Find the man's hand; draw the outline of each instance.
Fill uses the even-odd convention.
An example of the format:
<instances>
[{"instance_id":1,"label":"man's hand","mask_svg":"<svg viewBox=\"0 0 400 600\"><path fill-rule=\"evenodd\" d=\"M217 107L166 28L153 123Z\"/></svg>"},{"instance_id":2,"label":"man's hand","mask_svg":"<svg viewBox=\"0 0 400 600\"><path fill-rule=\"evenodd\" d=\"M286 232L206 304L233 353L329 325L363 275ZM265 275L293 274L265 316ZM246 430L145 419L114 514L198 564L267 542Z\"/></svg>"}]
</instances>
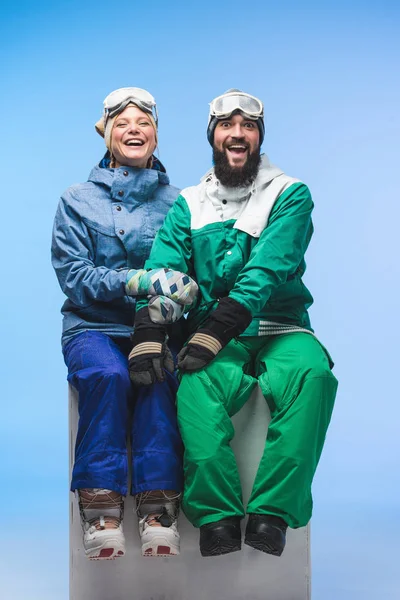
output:
<instances>
[{"instance_id":1,"label":"man's hand","mask_svg":"<svg viewBox=\"0 0 400 600\"><path fill-rule=\"evenodd\" d=\"M225 297L220 300L218 307L214 310L206 321L203 327L199 328L178 355L178 367L183 373L196 371L201 369L213 360L220 350L224 347L235 337L243 333L250 323L252 319L250 312L242 305L229 297Z\"/></svg>"},{"instance_id":2,"label":"man's hand","mask_svg":"<svg viewBox=\"0 0 400 600\"><path fill-rule=\"evenodd\" d=\"M161 325L153 323L150 319L147 306L137 312L135 318L135 330L131 337L133 346L128 358L129 364L129 372L131 381L138 385L150 385L156 382L163 382L165 379L165 369L171 373L174 371L174 363L172 355L166 344L166 335L165 328Z\"/></svg>"},{"instance_id":3,"label":"man's hand","mask_svg":"<svg viewBox=\"0 0 400 600\"><path fill-rule=\"evenodd\" d=\"M189 305L193 303L197 297L198 289L197 283L187 275L178 271L162 268L164 269L155 269L148 271L141 269L138 270L132 269L128 271L125 288L127 295L134 296L140 295L165 296L178 303L184 305Z\"/></svg>"}]
</instances>

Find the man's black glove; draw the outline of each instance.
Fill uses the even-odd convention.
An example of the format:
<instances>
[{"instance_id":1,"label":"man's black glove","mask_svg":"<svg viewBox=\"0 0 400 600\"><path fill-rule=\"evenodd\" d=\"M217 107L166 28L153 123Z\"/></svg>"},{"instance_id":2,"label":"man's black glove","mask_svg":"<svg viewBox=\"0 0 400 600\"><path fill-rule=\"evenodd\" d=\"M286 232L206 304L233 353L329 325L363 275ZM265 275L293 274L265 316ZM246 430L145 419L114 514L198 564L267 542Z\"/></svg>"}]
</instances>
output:
<instances>
[{"instance_id":1,"label":"man's black glove","mask_svg":"<svg viewBox=\"0 0 400 600\"><path fill-rule=\"evenodd\" d=\"M218 307L211 314L204 324L189 340L186 346L182 349L178 355L178 368L183 372L193 372L201 369L214 359L218 352L230 342L235 337L239 336L249 325L252 319L250 312L242 305L233 299L227 297L220 299Z\"/></svg>"},{"instance_id":2,"label":"man's black glove","mask_svg":"<svg viewBox=\"0 0 400 600\"><path fill-rule=\"evenodd\" d=\"M166 331L164 326L152 322L149 316L148 308L144 307L137 312L135 316L135 327L134 332L131 337L133 347L129 355L129 372L131 381L138 385L149 385L157 381L162 383L165 379L164 368L171 373L174 371L174 363L172 355L166 344Z\"/></svg>"}]
</instances>

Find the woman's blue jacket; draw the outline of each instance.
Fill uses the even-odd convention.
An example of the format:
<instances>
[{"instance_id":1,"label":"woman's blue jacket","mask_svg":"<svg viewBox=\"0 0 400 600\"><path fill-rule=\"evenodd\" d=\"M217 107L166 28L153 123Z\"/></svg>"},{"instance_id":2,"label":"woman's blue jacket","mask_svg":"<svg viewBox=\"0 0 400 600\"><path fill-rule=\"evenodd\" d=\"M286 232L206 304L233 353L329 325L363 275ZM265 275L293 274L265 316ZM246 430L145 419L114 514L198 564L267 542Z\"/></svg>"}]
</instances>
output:
<instances>
[{"instance_id":1,"label":"woman's blue jacket","mask_svg":"<svg viewBox=\"0 0 400 600\"><path fill-rule=\"evenodd\" d=\"M157 159L152 169L143 169L131 167L106 168L103 161L92 169L87 182L69 187L61 197L55 217L52 241L52 261L61 287L67 298L62 308L63 320L62 343L66 342L73 336L85 330L97 330L116 337L128 337L132 331L136 299L125 294L125 283L128 270L142 268L149 255L155 235L162 224L169 209L179 194L179 189L170 185L165 169Z\"/></svg>"}]
</instances>

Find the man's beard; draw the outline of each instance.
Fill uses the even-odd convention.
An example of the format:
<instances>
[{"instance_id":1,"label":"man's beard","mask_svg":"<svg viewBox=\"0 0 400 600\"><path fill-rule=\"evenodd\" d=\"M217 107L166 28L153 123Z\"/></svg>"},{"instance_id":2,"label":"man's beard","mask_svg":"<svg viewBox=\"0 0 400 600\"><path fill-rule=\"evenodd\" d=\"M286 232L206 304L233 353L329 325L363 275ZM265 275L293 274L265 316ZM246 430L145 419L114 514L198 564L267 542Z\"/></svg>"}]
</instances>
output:
<instances>
[{"instance_id":1,"label":"man's beard","mask_svg":"<svg viewBox=\"0 0 400 600\"><path fill-rule=\"evenodd\" d=\"M260 147L256 148L253 153L249 153L245 164L241 167L237 168L230 166L225 150L220 151L213 147L213 162L215 175L222 185L235 188L250 185L256 179L261 161L260 151Z\"/></svg>"}]
</instances>

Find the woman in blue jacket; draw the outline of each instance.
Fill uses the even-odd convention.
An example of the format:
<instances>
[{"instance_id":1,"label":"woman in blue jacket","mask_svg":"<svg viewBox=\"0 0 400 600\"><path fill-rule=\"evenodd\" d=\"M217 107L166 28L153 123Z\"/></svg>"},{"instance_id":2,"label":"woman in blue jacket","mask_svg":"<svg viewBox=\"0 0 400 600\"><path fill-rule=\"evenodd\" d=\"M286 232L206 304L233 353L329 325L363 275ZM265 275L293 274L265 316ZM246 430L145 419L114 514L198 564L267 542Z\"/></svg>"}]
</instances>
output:
<instances>
[{"instance_id":1,"label":"woman in blue jacket","mask_svg":"<svg viewBox=\"0 0 400 600\"><path fill-rule=\"evenodd\" d=\"M100 163L92 169L87 182L69 187L61 198L55 218L52 245L52 261L61 287L67 298L62 308L63 318L62 344L69 382L79 391L79 420L71 487L78 495L82 524L85 553L90 559L114 558L125 554L125 544L122 522L124 497L127 493L128 466L126 440L130 434L132 447L132 492L136 498L143 555L160 556L179 554L179 534L177 530L178 499L182 488L182 446L177 426L175 410L176 377L173 372L172 356L162 380L149 387L134 388L129 378L128 359L137 295L161 295L162 309L172 299L182 304L190 304L196 293L196 284L183 274L161 269L148 273L141 268L149 255L154 237L179 192L172 186L162 164L153 154L157 144L157 113L154 98L146 91L139 88L120 88L105 98L103 115L95 128L104 138L108 151Z\"/></svg>"}]
</instances>

